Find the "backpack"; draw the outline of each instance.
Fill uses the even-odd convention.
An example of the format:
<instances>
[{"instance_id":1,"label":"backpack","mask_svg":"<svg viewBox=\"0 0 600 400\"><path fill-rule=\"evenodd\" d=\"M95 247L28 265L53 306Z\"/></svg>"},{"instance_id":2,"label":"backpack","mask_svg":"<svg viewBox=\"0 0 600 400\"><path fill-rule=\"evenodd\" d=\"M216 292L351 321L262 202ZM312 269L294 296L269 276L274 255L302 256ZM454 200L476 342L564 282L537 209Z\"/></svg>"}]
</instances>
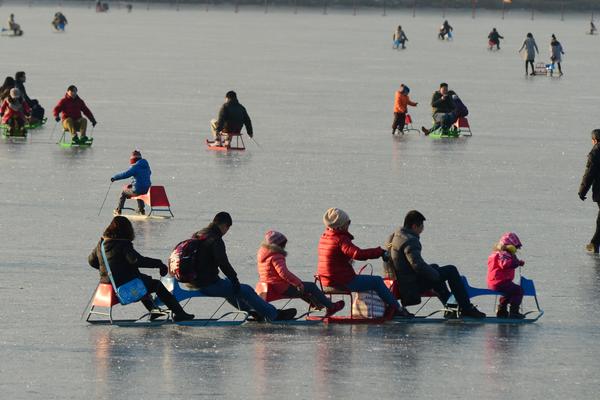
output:
<instances>
[{"instance_id":1,"label":"backpack","mask_svg":"<svg viewBox=\"0 0 600 400\"><path fill-rule=\"evenodd\" d=\"M465 117L467 116L469 112L466 106L461 100L457 95L455 99L453 99L456 109L456 113L457 117Z\"/></svg>"},{"instance_id":2,"label":"backpack","mask_svg":"<svg viewBox=\"0 0 600 400\"><path fill-rule=\"evenodd\" d=\"M184 283L193 281L197 276L195 268L196 260L203 240L193 238L185 240L177 244L169 256L168 263L169 274L174 277L180 282Z\"/></svg>"}]
</instances>

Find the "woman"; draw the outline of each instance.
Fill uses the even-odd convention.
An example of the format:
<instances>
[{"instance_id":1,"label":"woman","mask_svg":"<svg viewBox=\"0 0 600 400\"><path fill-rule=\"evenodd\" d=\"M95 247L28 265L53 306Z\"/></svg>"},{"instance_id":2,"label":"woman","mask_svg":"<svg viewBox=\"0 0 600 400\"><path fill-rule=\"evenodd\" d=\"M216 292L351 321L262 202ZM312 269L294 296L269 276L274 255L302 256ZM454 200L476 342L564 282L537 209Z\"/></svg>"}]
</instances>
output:
<instances>
[{"instance_id":1,"label":"woman","mask_svg":"<svg viewBox=\"0 0 600 400\"><path fill-rule=\"evenodd\" d=\"M520 53L523 49L527 50L522 54L525 60L526 76L528 73L528 65L532 65L531 66L532 71L530 75L536 75L534 66L534 62L536 51L539 55L539 51L536 43L533 37L532 33L528 33L526 38L519 50Z\"/></svg>"},{"instance_id":2,"label":"woman","mask_svg":"<svg viewBox=\"0 0 600 400\"><path fill-rule=\"evenodd\" d=\"M552 62L552 67L551 74L554 69L554 64L558 64L559 76L562 76L563 74L561 67L562 55L564 55L564 51L562 46L560 42L559 42L553 33L551 37L550 50L550 58Z\"/></svg>"},{"instance_id":3,"label":"woman","mask_svg":"<svg viewBox=\"0 0 600 400\"><path fill-rule=\"evenodd\" d=\"M149 294L155 292L157 296L173 313L173 321L181 321L192 320L195 315L186 313L174 297L164 286L160 281L141 273L138 268L159 268L161 276L165 276L168 272L168 267L160 260L142 256L133 248L132 242L135 236L132 225L126 217L116 216L105 230L101 239L88 258L88 262L91 267L99 270L101 283L111 284L102 254L102 245L104 245L105 253L112 275L116 287L120 286L136 278L142 280ZM164 314L157 310L149 296L145 296L141 301L151 314L150 319L155 319Z\"/></svg>"},{"instance_id":4,"label":"woman","mask_svg":"<svg viewBox=\"0 0 600 400\"><path fill-rule=\"evenodd\" d=\"M305 301L318 309L327 308L326 316L330 316L343 309L345 305L344 301L339 301L334 303L318 289L315 283L302 281L287 268L286 261L287 252L284 250L288 240L282 233L270 230L266 234L257 254L257 265L259 277L259 283L267 283L275 296L281 296L287 298L301 298Z\"/></svg>"},{"instance_id":5,"label":"woman","mask_svg":"<svg viewBox=\"0 0 600 400\"><path fill-rule=\"evenodd\" d=\"M8 98L10 94L10 90L16 87L16 83L14 78L10 76L7 76L3 84L0 88L0 101L2 101L7 98Z\"/></svg>"},{"instance_id":6,"label":"woman","mask_svg":"<svg viewBox=\"0 0 600 400\"><path fill-rule=\"evenodd\" d=\"M380 276L364 275L356 275L352 265L352 260L365 260L381 258L387 258L387 253L380 247L365 249L360 249L352 243L353 237L348 231L351 222L347 213L337 208L329 208L322 219L326 228L320 239L318 249L318 268L317 272L323 285L347 290L355 292L375 291L388 307L387 315L412 316L399 303L389 290Z\"/></svg>"},{"instance_id":7,"label":"woman","mask_svg":"<svg viewBox=\"0 0 600 400\"><path fill-rule=\"evenodd\" d=\"M12 88L9 93L9 97L2 101L0 108L0 115L2 115L1 123L10 126L10 135L25 135L26 131L24 127L26 120L31 114L31 109L21 96L20 91L16 88Z\"/></svg>"}]
</instances>

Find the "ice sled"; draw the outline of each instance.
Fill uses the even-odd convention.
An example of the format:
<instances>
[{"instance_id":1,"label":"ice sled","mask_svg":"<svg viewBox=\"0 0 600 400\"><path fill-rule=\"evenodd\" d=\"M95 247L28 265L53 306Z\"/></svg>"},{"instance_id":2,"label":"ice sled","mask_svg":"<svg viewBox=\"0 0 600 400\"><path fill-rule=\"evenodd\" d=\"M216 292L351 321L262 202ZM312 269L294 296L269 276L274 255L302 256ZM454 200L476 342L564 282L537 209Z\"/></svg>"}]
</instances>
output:
<instances>
[{"instance_id":1,"label":"ice sled","mask_svg":"<svg viewBox=\"0 0 600 400\"><path fill-rule=\"evenodd\" d=\"M146 194L131 197L130 200L142 200L150 209L147 215L133 214L123 214L121 215L134 220L141 219L139 220L150 219L167 219L174 218L174 215L171 210L169 201L164 186L156 186L152 185ZM123 207L123 210L127 210L136 211L132 208L128 207ZM128 186L124 186L125 189Z\"/></svg>"},{"instance_id":2,"label":"ice sled","mask_svg":"<svg viewBox=\"0 0 600 400\"><path fill-rule=\"evenodd\" d=\"M227 135L231 138L228 146L220 145L211 145L212 142L206 139L206 145L209 150L218 151L242 151L246 149L245 146L242 135L241 133L225 133L221 135L223 136Z\"/></svg>"}]
</instances>

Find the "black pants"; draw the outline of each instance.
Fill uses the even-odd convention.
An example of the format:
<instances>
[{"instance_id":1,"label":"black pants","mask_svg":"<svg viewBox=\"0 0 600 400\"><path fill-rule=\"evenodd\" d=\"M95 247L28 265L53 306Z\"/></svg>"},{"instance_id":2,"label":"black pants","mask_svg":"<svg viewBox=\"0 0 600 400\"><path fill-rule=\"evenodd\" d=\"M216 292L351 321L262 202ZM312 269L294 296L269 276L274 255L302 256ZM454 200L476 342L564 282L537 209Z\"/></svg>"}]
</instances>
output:
<instances>
[{"instance_id":1,"label":"black pants","mask_svg":"<svg viewBox=\"0 0 600 400\"><path fill-rule=\"evenodd\" d=\"M139 194L135 192L131 189L131 185L130 184L127 188L122 191L119 201L118 206L118 210L122 210L124 206L125 202L125 200L138 195ZM138 210L143 211L145 207L144 201L139 199L137 200Z\"/></svg>"},{"instance_id":2,"label":"black pants","mask_svg":"<svg viewBox=\"0 0 600 400\"><path fill-rule=\"evenodd\" d=\"M595 203L598 205L599 209L596 222L596 228L593 238L592 236L591 243L592 243L597 246L600 246L600 202L597 202L599 203Z\"/></svg>"},{"instance_id":3,"label":"black pants","mask_svg":"<svg viewBox=\"0 0 600 400\"><path fill-rule=\"evenodd\" d=\"M460 306L460 307L464 309L469 307L471 303L464 285L460 277L460 275L456 267L452 265L440 266L433 264L431 266L435 268L440 275L440 282L435 282L418 279L417 283L419 286L420 291L434 290L441 302L445 305L452 293ZM450 289L449 291L446 282L448 283Z\"/></svg>"},{"instance_id":4,"label":"black pants","mask_svg":"<svg viewBox=\"0 0 600 400\"><path fill-rule=\"evenodd\" d=\"M528 65L532 65L531 66L532 73L535 73L534 64L534 60L527 60L525 61L526 73L528 73Z\"/></svg>"},{"instance_id":5,"label":"black pants","mask_svg":"<svg viewBox=\"0 0 600 400\"><path fill-rule=\"evenodd\" d=\"M311 282L302 282L304 287L304 294L300 293L294 286L290 285L284 294L292 298L302 298L306 302L313 305L317 308L321 308L323 307L328 308L332 307L332 303L326 295L319 289L315 283Z\"/></svg>"},{"instance_id":6,"label":"black pants","mask_svg":"<svg viewBox=\"0 0 600 400\"><path fill-rule=\"evenodd\" d=\"M394 130L398 129L401 133L403 131L405 124L405 119L406 115L407 114L403 113L394 112L394 118L392 126L393 131Z\"/></svg>"},{"instance_id":7,"label":"black pants","mask_svg":"<svg viewBox=\"0 0 600 400\"><path fill-rule=\"evenodd\" d=\"M140 300L149 312L150 311L156 308L149 295L151 293L156 293L157 297L172 311L176 314L185 313L179 302L175 298L165 287L162 282L142 273L140 278L141 278L149 294Z\"/></svg>"}]
</instances>

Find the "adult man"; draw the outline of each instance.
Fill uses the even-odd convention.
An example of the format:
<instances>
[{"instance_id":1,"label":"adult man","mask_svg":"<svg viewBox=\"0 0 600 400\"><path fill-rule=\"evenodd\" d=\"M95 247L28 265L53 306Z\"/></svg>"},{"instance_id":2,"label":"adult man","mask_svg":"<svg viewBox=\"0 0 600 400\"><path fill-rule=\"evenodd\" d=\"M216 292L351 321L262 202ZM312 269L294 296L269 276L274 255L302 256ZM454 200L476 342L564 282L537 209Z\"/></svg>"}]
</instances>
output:
<instances>
[{"instance_id":1,"label":"adult man","mask_svg":"<svg viewBox=\"0 0 600 400\"><path fill-rule=\"evenodd\" d=\"M594 129L591 134L593 147L588 156L588 159L585 171L579 189L578 195L583 202L586 198L586 196L591 186L592 190L592 200L597 203L600 209L600 129ZM600 210L599 210L596 223L596 230L590 242L586 247L587 251L595 253L599 253L600 241Z\"/></svg>"},{"instance_id":2,"label":"adult man","mask_svg":"<svg viewBox=\"0 0 600 400\"><path fill-rule=\"evenodd\" d=\"M452 293L458 304L460 316L476 318L484 318L485 314L479 311L471 303L457 269L454 265L439 266L435 264L427 264L421 256L421 250L420 235L423 231L425 218L420 212L413 210L406 214L403 226L395 231L388 239L391 261L385 264L386 273L388 277L395 278L398 282L401 300L404 306L417 304L421 302L420 295L423 291L433 289L442 303L446 305ZM455 313L447 312L446 317L455 316ZM451 290L446 285L447 280Z\"/></svg>"},{"instance_id":3,"label":"adult man","mask_svg":"<svg viewBox=\"0 0 600 400\"><path fill-rule=\"evenodd\" d=\"M438 91L434 92L431 100L432 112L432 116L434 121L434 125L430 130L422 126L421 129L425 135L427 135L441 126L444 129L449 129L456 118L454 113L455 105L449 92L447 83L441 83Z\"/></svg>"},{"instance_id":4,"label":"adult man","mask_svg":"<svg viewBox=\"0 0 600 400\"><path fill-rule=\"evenodd\" d=\"M29 98L25 89L24 84L26 81L26 75L24 71L20 71L15 74L15 87L19 89L23 98L28 105L31 109L31 123L39 122L43 121L45 109L39 104L38 100Z\"/></svg>"},{"instance_id":5,"label":"adult man","mask_svg":"<svg viewBox=\"0 0 600 400\"><path fill-rule=\"evenodd\" d=\"M147 160L143 159L140 150L134 150L129 158L130 168L111 177L111 182L132 177L131 183L122 191L117 208L113 212L114 215L120 215L125 203L125 200L129 198L147 193L151 186L151 170ZM141 215L145 215L145 205L143 200L137 199L137 214Z\"/></svg>"},{"instance_id":6,"label":"adult man","mask_svg":"<svg viewBox=\"0 0 600 400\"><path fill-rule=\"evenodd\" d=\"M77 87L71 84L68 88L64 98L61 99L54 108L53 112L56 122L60 122L61 118L58 114L62 113L62 122L63 128L71 134L73 144L83 144L87 143L88 139L86 135L87 124L87 120L82 117L82 113L89 118L93 127L97 124L96 120L84 101L78 95ZM81 137L78 140L77 132L80 132Z\"/></svg>"},{"instance_id":7,"label":"adult man","mask_svg":"<svg viewBox=\"0 0 600 400\"><path fill-rule=\"evenodd\" d=\"M218 146L228 146L231 139L231 134L239 134L244 125L248 136L253 137L253 132L251 120L244 106L240 104L234 91L230 91L226 93L225 102L222 106L219 112L218 119L211 120L211 131L214 137L214 141L208 144ZM223 142L223 136L226 136Z\"/></svg>"},{"instance_id":8,"label":"adult man","mask_svg":"<svg viewBox=\"0 0 600 400\"><path fill-rule=\"evenodd\" d=\"M236 272L229 262L222 237L228 232L232 224L232 218L228 212L219 212L207 227L195 233L192 237L202 242L197 253L195 267L196 278L191 282L191 286L200 289L207 297L223 297L234 307L249 312L258 319L266 319L270 321L293 319L296 313L295 309L278 310L258 296L251 286L244 284L240 284ZM220 269L228 279L221 279L218 274Z\"/></svg>"}]
</instances>

